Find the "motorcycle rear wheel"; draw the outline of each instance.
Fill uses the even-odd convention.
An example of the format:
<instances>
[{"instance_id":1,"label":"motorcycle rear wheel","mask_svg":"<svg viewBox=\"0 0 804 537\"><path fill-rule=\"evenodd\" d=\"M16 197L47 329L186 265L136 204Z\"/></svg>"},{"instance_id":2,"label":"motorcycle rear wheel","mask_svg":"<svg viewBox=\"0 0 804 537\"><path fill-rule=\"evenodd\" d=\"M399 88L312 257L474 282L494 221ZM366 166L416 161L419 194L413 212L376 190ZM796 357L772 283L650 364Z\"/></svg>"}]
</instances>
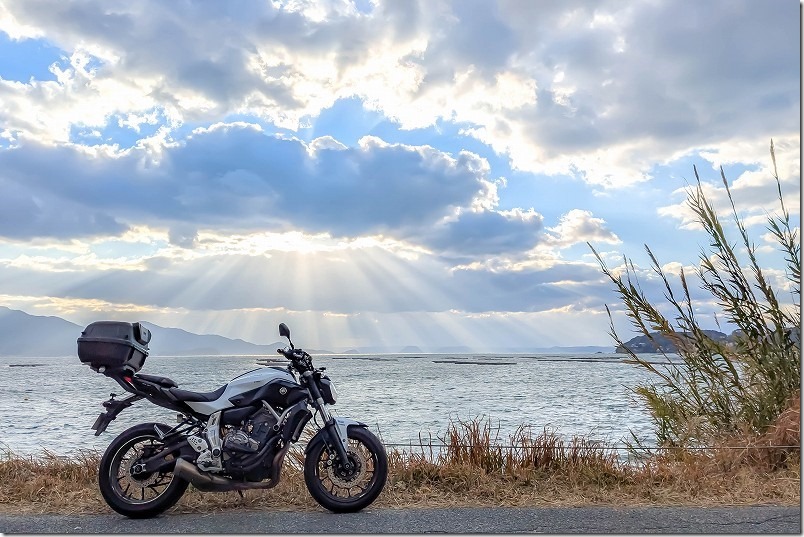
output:
<instances>
[{"instance_id":1,"label":"motorcycle rear wheel","mask_svg":"<svg viewBox=\"0 0 804 537\"><path fill-rule=\"evenodd\" d=\"M379 440L371 432L361 427L353 426L348 429L347 453L354 469L345 471L333 452L328 449L321 433L312 440L305 461L304 468L305 482L312 497L323 507L331 511L338 513L359 511L372 503L382 491L386 481L388 468L386 452Z\"/></svg>"},{"instance_id":2,"label":"motorcycle rear wheel","mask_svg":"<svg viewBox=\"0 0 804 537\"><path fill-rule=\"evenodd\" d=\"M148 518L156 516L173 506L180 498L188 486L188 482L174 476L173 471L160 471L149 473L135 473L134 468L141 458L156 453L162 444L154 429L155 424L163 430L169 428L163 424L146 423L129 428L112 441L102 457L99 469L99 485L101 494L109 506L119 513L131 518Z\"/></svg>"}]
</instances>

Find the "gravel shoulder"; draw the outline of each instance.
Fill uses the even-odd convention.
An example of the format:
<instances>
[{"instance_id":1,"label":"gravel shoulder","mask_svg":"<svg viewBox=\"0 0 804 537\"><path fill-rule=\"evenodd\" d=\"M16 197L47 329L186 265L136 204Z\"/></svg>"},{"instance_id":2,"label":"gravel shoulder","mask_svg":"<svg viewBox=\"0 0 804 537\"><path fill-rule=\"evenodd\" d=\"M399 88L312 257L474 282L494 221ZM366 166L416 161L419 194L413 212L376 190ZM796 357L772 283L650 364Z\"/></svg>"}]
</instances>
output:
<instances>
[{"instance_id":1,"label":"gravel shoulder","mask_svg":"<svg viewBox=\"0 0 804 537\"><path fill-rule=\"evenodd\" d=\"M132 520L116 515L22 515L0 514L0 532L6 534L29 533L43 534L64 533L104 534L123 533L148 534L178 533L195 534L289 534L346 533L350 534L419 533L606 533L633 534L657 533L668 534L713 533L742 534L746 533L801 534L801 506L741 506L737 507L664 507L480 508L416 509L369 509L353 514L334 514L327 512L265 512L230 511L213 513L169 514L147 520Z\"/></svg>"}]
</instances>

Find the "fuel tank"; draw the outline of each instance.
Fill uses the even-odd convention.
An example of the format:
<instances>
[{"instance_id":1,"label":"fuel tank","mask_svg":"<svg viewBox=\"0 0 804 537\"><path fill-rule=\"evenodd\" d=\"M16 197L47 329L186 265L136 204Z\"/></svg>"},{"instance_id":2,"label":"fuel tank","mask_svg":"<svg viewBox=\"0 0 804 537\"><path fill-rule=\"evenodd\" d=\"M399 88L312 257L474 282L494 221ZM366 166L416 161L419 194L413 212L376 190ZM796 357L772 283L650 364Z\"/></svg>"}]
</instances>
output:
<instances>
[{"instance_id":1,"label":"fuel tank","mask_svg":"<svg viewBox=\"0 0 804 537\"><path fill-rule=\"evenodd\" d=\"M296 382L294 378L287 370L276 367L262 367L240 375L228 383L225 390L219 398L210 402L200 401L186 402L193 410L208 415L220 410L253 404L262 399L268 400L273 406L286 407L289 400L297 401L306 397L306 391Z\"/></svg>"}]
</instances>

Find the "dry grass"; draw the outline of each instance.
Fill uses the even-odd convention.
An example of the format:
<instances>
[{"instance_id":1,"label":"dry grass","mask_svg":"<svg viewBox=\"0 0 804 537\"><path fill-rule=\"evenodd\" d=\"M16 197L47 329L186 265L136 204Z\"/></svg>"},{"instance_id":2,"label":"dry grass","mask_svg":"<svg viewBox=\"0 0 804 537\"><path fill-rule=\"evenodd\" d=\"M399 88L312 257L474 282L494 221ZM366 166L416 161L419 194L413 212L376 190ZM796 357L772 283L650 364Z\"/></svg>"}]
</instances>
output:
<instances>
[{"instance_id":1,"label":"dry grass","mask_svg":"<svg viewBox=\"0 0 804 537\"><path fill-rule=\"evenodd\" d=\"M728 448L722 446L703 451L664 451L655 453L636 464L623 461L615 451L597 442L579 438L566 441L548 430L534 436L524 426L500 446L490 421L453 422L441 438L446 446L439 450L428 443L389 451L389 478L385 489L373 506L380 508L467 506L687 505L800 504L800 458L798 449L781 449L775 446L800 446L800 401L796 399L767 434L749 441L742 439L741 450L732 449L738 440L733 438ZM109 511L97 489L98 453L85 453L69 460L47 453L39 457L20 457L7 452L0 462L0 511L20 513L93 513ZM205 512L234 509L259 510L320 510L307 492L298 462L299 454L289 454L280 485L268 491L247 491L242 499L237 493L201 493L190 487L173 512Z\"/></svg>"}]
</instances>

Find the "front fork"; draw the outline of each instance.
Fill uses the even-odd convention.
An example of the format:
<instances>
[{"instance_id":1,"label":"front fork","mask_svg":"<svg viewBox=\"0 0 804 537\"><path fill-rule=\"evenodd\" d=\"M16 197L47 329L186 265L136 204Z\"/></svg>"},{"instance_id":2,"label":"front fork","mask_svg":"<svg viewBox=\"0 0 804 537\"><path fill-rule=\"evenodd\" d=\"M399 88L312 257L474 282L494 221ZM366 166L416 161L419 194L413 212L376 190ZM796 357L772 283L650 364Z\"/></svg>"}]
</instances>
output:
<instances>
[{"instance_id":1,"label":"front fork","mask_svg":"<svg viewBox=\"0 0 804 537\"><path fill-rule=\"evenodd\" d=\"M354 469L352 464L349 460L347 451L348 431L349 426L367 427L365 423L359 422L348 418L334 417L330 416L329 420L326 424L324 428L330 439L329 443L334 450L339 461L341 461L343 469L350 472ZM329 415L324 406L325 412L322 412L322 416Z\"/></svg>"},{"instance_id":2,"label":"front fork","mask_svg":"<svg viewBox=\"0 0 804 537\"><path fill-rule=\"evenodd\" d=\"M333 418L328 409L324 401L316 384L311 371L305 371L303 375L305 379L308 389L312 397L314 406L321 416L325 424L324 428L328 434L330 439L330 443L342 465L343 469L347 471L352 470L352 465L349 461L347 450L348 434L348 427L350 424L363 425L356 421L343 418Z\"/></svg>"}]
</instances>

